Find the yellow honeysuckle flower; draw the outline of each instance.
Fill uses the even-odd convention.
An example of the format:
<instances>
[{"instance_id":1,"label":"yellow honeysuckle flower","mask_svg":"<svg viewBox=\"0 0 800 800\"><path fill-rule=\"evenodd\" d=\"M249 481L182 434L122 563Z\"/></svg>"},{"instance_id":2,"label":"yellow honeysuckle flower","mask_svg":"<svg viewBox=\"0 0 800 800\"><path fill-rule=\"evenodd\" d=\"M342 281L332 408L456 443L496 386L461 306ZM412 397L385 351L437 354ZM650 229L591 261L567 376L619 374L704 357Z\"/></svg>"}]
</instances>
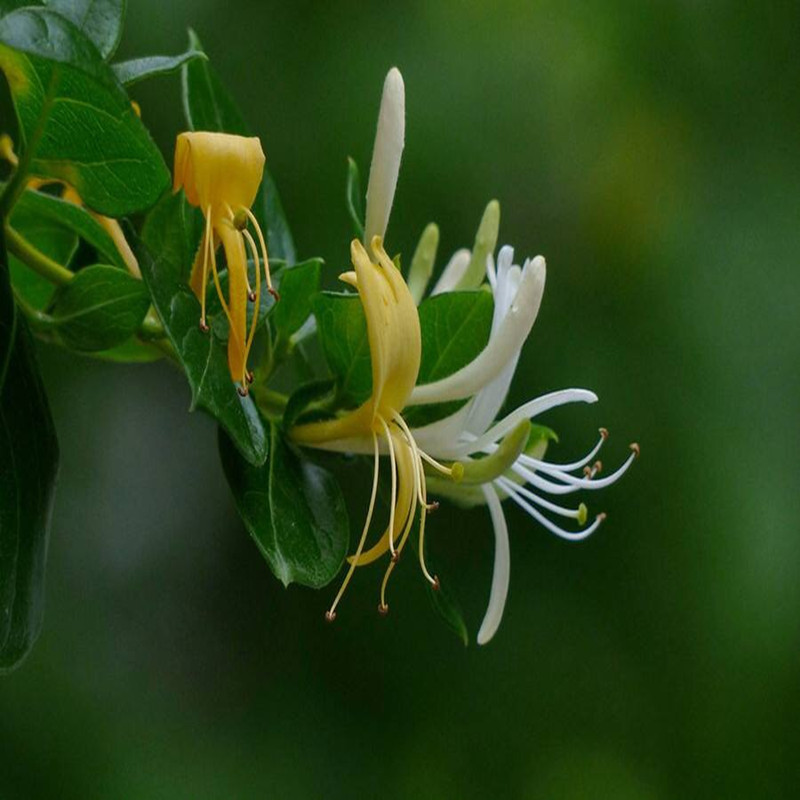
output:
<instances>
[{"instance_id":1,"label":"yellow honeysuckle flower","mask_svg":"<svg viewBox=\"0 0 800 800\"><path fill-rule=\"evenodd\" d=\"M373 453L374 461L372 492L364 528L346 576L326 616L329 622L336 618L335 610L357 566L369 563L391 551L391 559L382 582L379 610L384 615L388 610L385 594L388 579L405 545L420 507L419 560L424 575L434 588L438 588L438 579L430 574L425 564L424 537L426 512L431 508L427 501L424 463L457 480L462 466L444 467L419 449L401 413L416 384L421 358L421 332L416 306L401 274L386 254L380 236L374 236L369 244L376 261L371 259L361 242L352 240L351 255L355 271L345 273L339 277L357 290L365 313L372 369L372 395L360 407L337 419L294 426L290 432L292 439L301 445L326 449ZM381 539L367 552L364 548L374 509L378 483L381 443L390 457L392 490L389 523Z\"/></svg>"},{"instance_id":2,"label":"yellow honeysuckle flower","mask_svg":"<svg viewBox=\"0 0 800 800\"><path fill-rule=\"evenodd\" d=\"M251 223L257 235L268 290L277 298L271 283L265 237L251 209L263 176L265 158L259 138L208 132L183 132L176 139L173 191L183 189L188 202L202 211L205 219L205 231L190 275L190 285L201 303L200 329L208 332L206 316L206 289L210 269L217 293L230 326L228 345L228 361L232 380L240 382L239 393L244 396L252 378L247 369L247 359L256 329L260 296L260 273L259 248L246 226ZM216 262L216 251L220 243L224 247L228 271L228 297L226 302L220 283ZM246 245L255 264L255 291L251 288L248 277ZM247 301L255 302L255 310L249 332L247 324Z\"/></svg>"}]
</instances>

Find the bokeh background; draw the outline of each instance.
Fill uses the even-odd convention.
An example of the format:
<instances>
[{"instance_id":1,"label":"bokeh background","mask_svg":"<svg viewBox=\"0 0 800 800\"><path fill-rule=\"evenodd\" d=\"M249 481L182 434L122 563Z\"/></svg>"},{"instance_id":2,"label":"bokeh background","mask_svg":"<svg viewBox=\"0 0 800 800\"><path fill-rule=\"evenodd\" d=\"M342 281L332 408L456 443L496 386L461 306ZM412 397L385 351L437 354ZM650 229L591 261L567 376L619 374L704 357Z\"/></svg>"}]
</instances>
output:
<instances>
[{"instance_id":1,"label":"bokeh background","mask_svg":"<svg viewBox=\"0 0 800 800\"><path fill-rule=\"evenodd\" d=\"M603 424L612 431L603 460L609 467L624 458L628 441L640 440L643 456L621 483L588 501L610 517L595 537L577 546L556 540L515 508L507 508L512 540L512 583L504 624L490 646L464 648L432 614L422 580L410 561L392 589L390 618L376 614L379 572L360 571L333 627L322 620L331 593L280 587L235 516L217 459L214 425L202 415L187 416L188 389L168 365L115 368L40 348L64 459L50 547L47 612L43 637L23 668L0 682L0 798L120 798L582 798L797 797L800 681L799 383L800 209L800 6L735 2L239 2L131 0L121 57L182 50L192 24L262 139L302 256L323 255L331 284L346 259L350 229L343 202L347 155L367 171L383 75L396 63L407 85L407 148L388 240L408 257L428 220L440 223L443 255L471 242L485 202L496 196L502 204L501 238L522 256L545 253L549 265L546 299L520 365L509 403L568 385L593 388L602 402L563 410L542 420L560 431L559 461L581 454ZM486 512L441 509L431 526L432 549L462 601L474 637L489 593L493 539ZM145 117L168 156L181 123L179 80L166 77L135 89ZM353 519L363 516L364 492L349 494Z\"/></svg>"}]
</instances>

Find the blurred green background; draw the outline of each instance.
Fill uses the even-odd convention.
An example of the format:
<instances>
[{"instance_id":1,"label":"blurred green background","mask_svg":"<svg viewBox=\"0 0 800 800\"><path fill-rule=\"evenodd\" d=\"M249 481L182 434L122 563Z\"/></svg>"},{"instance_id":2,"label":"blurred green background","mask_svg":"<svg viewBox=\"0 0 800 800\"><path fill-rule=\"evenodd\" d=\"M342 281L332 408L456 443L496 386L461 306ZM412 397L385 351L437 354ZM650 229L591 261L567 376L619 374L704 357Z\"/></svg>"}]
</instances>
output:
<instances>
[{"instance_id":1,"label":"blurred green background","mask_svg":"<svg viewBox=\"0 0 800 800\"><path fill-rule=\"evenodd\" d=\"M181 50L192 25L261 137L302 255L326 258L330 283L346 261L350 230L343 199L348 154L367 171L383 75L392 64L401 67L407 87L407 146L388 242L409 257L424 223L435 219L442 229L441 257L471 242L483 207L492 196L502 203L501 239L524 255L545 254L549 269L546 297L508 402L571 385L597 390L600 404L564 409L541 420L559 430L558 461L581 454L607 425L606 467L623 460L629 440L640 440L643 456L620 484L586 500L610 517L595 537L577 546L558 541L511 506L512 584L504 623L490 646L464 648L435 618L413 563L399 571L387 620L376 614L380 571L361 570L332 627L322 617L332 591L282 590L235 516L217 459L215 429L207 417L187 415L189 389L168 365L116 368L39 349L64 454L51 541L45 631L25 667L0 682L0 798L22 798L525 798L797 797L800 697L800 549L798 471L800 184L800 7L796 4L701 2L292 3L132 0L120 57ZM463 601L473 640L489 594L493 539L487 513L443 508L431 522L431 549ZM179 80L165 78L134 88L145 117L171 161L174 136L181 128ZM366 475L353 471L352 519L362 519Z\"/></svg>"}]
</instances>

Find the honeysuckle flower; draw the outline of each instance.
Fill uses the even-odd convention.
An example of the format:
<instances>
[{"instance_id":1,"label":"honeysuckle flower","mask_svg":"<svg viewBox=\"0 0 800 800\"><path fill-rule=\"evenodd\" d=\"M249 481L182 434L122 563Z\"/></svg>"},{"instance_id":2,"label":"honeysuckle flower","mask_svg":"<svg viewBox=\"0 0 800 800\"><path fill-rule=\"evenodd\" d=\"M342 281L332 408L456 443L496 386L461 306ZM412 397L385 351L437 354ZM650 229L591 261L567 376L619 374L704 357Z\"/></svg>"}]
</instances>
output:
<instances>
[{"instance_id":1,"label":"honeysuckle flower","mask_svg":"<svg viewBox=\"0 0 800 800\"><path fill-rule=\"evenodd\" d=\"M600 513L588 527L569 532L552 521L544 512L576 521L583 527L588 512L583 502L576 508L560 506L542 495L566 495L583 489L598 490L620 479L639 452L638 444L631 445L631 455L612 475L595 480L603 465L594 459L609 433L600 428L600 439L586 456L569 464L557 464L543 460L547 439L539 439L534 448L527 448L531 419L548 410L570 402L596 402L597 396L588 390L572 389L551 393L527 402L498 422L494 421L505 400L519 357L521 348L535 320L544 290L546 266L543 258L527 259L522 268L513 264L513 249L502 247L496 265L490 255L485 268L495 301L489 344L475 360L450 378L416 388L410 402L432 403L473 397L467 404L451 416L411 432L419 444L440 460L457 460L464 465L463 479L457 487L431 478L431 488L463 505L487 504L495 532L495 555L490 601L476 640L483 645L493 637L501 621L509 585L510 555L507 525L500 501L510 498L551 533L570 541L584 540L597 529L606 516Z\"/></svg>"},{"instance_id":2,"label":"honeysuckle flower","mask_svg":"<svg viewBox=\"0 0 800 800\"><path fill-rule=\"evenodd\" d=\"M258 309L260 300L260 259L263 263L268 290L275 295L271 282L265 237L251 209L263 176L265 158L259 138L207 132L186 132L179 135L176 142L173 191L183 189L188 202L202 211L205 219L204 234L190 275L190 285L201 303L200 329L206 332L209 328L206 317L206 290L210 271L224 312L229 322L228 361L232 379L239 382L238 393L246 395L251 376L247 369L247 357L252 344L258 317L255 312L248 332L247 305L250 300ZM228 273L228 295L227 302L221 287L216 261L216 251L220 243L225 251ZM249 284L246 246L255 264L255 290ZM247 226L252 225L258 239L260 250Z\"/></svg>"},{"instance_id":3,"label":"honeysuckle flower","mask_svg":"<svg viewBox=\"0 0 800 800\"><path fill-rule=\"evenodd\" d=\"M356 240L351 243L351 256L354 270L339 277L358 291L365 315L372 370L372 394L360 407L333 420L299 425L290 429L290 436L300 445L337 451L372 454L374 463L371 496L365 521L356 551L349 559L348 571L326 615L329 622L336 618L336 609L357 566L369 564L387 553L392 554L381 585L379 611L387 614L386 591L387 582L407 541L419 511L419 563L425 578L436 589L439 580L428 571L424 554L425 519L429 507L424 463L450 478L459 479L461 464L444 467L420 449L402 415L417 379L421 356L421 333L416 304L401 274L384 250L382 238L386 229L396 187L404 141L404 85L399 71L393 67L385 78L368 186L365 230L368 237L363 244ZM378 542L366 551L365 546L375 507L382 454L389 456L391 481L390 514L388 524Z\"/></svg>"},{"instance_id":4,"label":"honeysuckle flower","mask_svg":"<svg viewBox=\"0 0 800 800\"><path fill-rule=\"evenodd\" d=\"M290 430L290 437L300 445L349 452L372 452L374 463L371 497L364 526L345 578L325 618L335 620L337 606L357 566L368 564L388 552L392 555L381 586L379 611L387 613L386 584L412 530L419 507L419 561L423 574L434 588L438 588L438 579L427 570L424 553L425 519L428 505L424 462L448 477L459 477L460 465L444 467L419 448L401 413L408 401L418 376L421 354L421 333L416 306L401 275L384 250L380 237L374 236L370 248L377 260L372 260L358 240L351 242L351 254L354 270L339 277L357 290L365 313L372 370L372 394L359 408L333 420L297 425ZM390 460L391 486L390 519L382 537L369 551L364 550L373 514L378 486L381 443Z\"/></svg>"}]
</instances>

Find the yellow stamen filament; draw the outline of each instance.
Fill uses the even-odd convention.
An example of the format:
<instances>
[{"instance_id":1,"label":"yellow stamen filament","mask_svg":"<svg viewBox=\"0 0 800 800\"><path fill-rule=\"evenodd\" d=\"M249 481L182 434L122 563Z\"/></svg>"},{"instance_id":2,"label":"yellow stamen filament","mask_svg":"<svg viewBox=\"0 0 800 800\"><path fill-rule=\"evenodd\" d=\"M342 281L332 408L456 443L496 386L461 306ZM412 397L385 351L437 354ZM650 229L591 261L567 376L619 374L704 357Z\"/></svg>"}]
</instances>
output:
<instances>
[{"instance_id":1,"label":"yellow stamen filament","mask_svg":"<svg viewBox=\"0 0 800 800\"><path fill-rule=\"evenodd\" d=\"M201 319L200 326L203 331L209 330L206 319L206 298L208 271L210 256L210 251L213 251L213 234L211 224L211 207L209 206L206 213L206 222L204 236L204 248L202 268L201 291Z\"/></svg>"},{"instance_id":2,"label":"yellow stamen filament","mask_svg":"<svg viewBox=\"0 0 800 800\"><path fill-rule=\"evenodd\" d=\"M392 485L390 510L389 533L389 545L392 558L396 560L397 554L394 545L394 536L395 506L397 499L397 465L393 440L388 425L382 417L377 416L383 428L389 451L391 470L391 481Z\"/></svg>"},{"instance_id":3,"label":"yellow stamen filament","mask_svg":"<svg viewBox=\"0 0 800 800\"><path fill-rule=\"evenodd\" d=\"M242 232L248 244L254 262L254 266L256 286L254 303L253 316L245 350L245 362L249 353L258 323L258 319L260 308L261 287L260 278L260 267L258 254L255 241L249 231L245 230Z\"/></svg>"},{"instance_id":4,"label":"yellow stamen filament","mask_svg":"<svg viewBox=\"0 0 800 800\"><path fill-rule=\"evenodd\" d=\"M246 207L239 209L245 213L252 224L256 232L261 248L265 275L268 291L276 297L276 293L273 288L271 278L269 267L268 255L265 238L258 222L256 218L250 209Z\"/></svg>"},{"instance_id":5,"label":"yellow stamen filament","mask_svg":"<svg viewBox=\"0 0 800 800\"><path fill-rule=\"evenodd\" d=\"M325 616L328 621L333 621L336 616L335 610L345 591L351 579L356 567L358 559L363 550L373 514L377 492L379 473L379 466L380 460L377 436L373 431L372 435L374 456L374 470L371 496L364 526L355 555L352 559L346 576L331 606Z\"/></svg>"},{"instance_id":6,"label":"yellow stamen filament","mask_svg":"<svg viewBox=\"0 0 800 800\"><path fill-rule=\"evenodd\" d=\"M427 501L426 483L424 475L424 469L420 459L418 463L419 479L421 481L423 497L423 505L420 522L419 541L419 559L421 568L426 578L431 584L434 589L438 589L439 585L438 578L431 575L427 568L424 553L424 544L426 513L428 508Z\"/></svg>"}]
</instances>

